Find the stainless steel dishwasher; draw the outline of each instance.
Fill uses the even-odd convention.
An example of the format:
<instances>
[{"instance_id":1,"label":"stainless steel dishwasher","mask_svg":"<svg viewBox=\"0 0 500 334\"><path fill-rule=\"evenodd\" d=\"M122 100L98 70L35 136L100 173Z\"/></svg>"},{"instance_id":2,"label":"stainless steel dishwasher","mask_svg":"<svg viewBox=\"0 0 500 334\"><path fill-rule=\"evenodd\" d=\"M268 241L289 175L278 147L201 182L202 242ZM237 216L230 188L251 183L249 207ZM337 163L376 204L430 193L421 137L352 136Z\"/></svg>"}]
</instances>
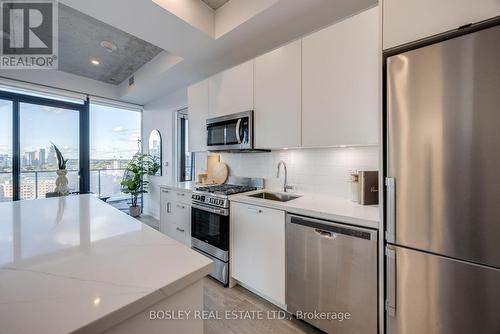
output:
<instances>
[{"instance_id":1,"label":"stainless steel dishwasher","mask_svg":"<svg viewBox=\"0 0 500 334\"><path fill-rule=\"evenodd\" d=\"M287 215L286 234L286 303L289 312L328 333L343 334L362 334L377 333L377 231L316 219L293 215ZM347 312L351 316L347 320Z\"/></svg>"}]
</instances>

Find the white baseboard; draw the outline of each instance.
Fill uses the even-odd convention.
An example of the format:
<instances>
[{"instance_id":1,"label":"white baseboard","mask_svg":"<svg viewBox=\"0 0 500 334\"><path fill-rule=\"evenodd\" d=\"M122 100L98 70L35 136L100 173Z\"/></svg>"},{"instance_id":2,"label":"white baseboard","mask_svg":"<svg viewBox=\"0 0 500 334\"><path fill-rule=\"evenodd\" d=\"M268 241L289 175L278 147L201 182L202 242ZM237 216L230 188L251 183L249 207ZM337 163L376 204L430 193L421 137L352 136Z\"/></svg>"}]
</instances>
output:
<instances>
[{"instance_id":1,"label":"white baseboard","mask_svg":"<svg viewBox=\"0 0 500 334\"><path fill-rule=\"evenodd\" d=\"M152 217L158 220L160 219L159 214L157 212L153 212L153 210L151 210L148 208L144 208L143 213Z\"/></svg>"}]
</instances>

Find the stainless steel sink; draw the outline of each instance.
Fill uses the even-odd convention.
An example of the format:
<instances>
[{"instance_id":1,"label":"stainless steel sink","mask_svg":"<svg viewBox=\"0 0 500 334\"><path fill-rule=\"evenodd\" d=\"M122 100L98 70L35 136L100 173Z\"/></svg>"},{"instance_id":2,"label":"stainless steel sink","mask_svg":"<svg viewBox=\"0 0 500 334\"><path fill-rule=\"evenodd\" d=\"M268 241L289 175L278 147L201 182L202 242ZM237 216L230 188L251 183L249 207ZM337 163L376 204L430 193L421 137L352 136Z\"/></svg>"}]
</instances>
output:
<instances>
[{"instance_id":1,"label":"stainless steel sink","mask_svg":"<svg viewBox=\"0 0 500 334\"><path fill-rule=\"evenodd\" d=\"M250 197L258 198L282 202L286 202L299 198L300 196L291 195L287 194L279 193L264 192L260 192L252 195L247 195Z\"/></svg>"}]
</instances>

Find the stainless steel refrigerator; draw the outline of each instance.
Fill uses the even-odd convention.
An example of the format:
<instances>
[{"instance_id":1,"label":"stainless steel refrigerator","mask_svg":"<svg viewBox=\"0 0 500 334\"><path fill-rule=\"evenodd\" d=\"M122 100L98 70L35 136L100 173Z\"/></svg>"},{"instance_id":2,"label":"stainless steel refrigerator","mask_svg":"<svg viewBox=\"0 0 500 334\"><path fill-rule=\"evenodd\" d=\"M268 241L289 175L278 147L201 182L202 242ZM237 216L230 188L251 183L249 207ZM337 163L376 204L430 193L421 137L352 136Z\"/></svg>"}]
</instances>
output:
<instances>
[{"instance_id":1,"label":"stainless steel refrigerator","mask_svg":"<svg viewBox=\"0 0 500 334\"><path fill-rule=\"evenodd\" d=\"M387 57L386 64L386 237L388 244L386 251L386 326L389 334L500 334L500 26L494 26Z\"/></svg>"}]
</instances>

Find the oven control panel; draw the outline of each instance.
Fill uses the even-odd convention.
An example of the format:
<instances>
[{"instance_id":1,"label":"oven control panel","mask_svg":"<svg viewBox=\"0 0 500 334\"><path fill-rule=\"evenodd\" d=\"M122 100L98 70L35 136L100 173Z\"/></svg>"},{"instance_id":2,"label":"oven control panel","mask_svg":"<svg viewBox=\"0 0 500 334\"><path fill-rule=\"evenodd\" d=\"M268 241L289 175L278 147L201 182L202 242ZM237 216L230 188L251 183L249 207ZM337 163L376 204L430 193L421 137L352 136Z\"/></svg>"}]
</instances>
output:
<instances>
[{"instance_id":1,"label":"oven control panel","mask_svg":"<svg viewBox=\"0 0 500 334\"><path fill-rule=\"evenodd\" d=\"M193 202L203 203L206 204L223 208L228 208L229 206L229 201L226 196L219 196L211 194L210 195L202 193L196 192L192 193L192 198Z\"/></svg>"},{"instance_id":2,"label":"oven control panel","mask_svg":"<svg viewBox=\"0 0 500 334\"><path fill-rule=\"evenodd\" d=\"M192 197L192 199L197 201L204 202L205 202L205 195L197 194L193 194Z\"/></svg>"}]
</instances>

